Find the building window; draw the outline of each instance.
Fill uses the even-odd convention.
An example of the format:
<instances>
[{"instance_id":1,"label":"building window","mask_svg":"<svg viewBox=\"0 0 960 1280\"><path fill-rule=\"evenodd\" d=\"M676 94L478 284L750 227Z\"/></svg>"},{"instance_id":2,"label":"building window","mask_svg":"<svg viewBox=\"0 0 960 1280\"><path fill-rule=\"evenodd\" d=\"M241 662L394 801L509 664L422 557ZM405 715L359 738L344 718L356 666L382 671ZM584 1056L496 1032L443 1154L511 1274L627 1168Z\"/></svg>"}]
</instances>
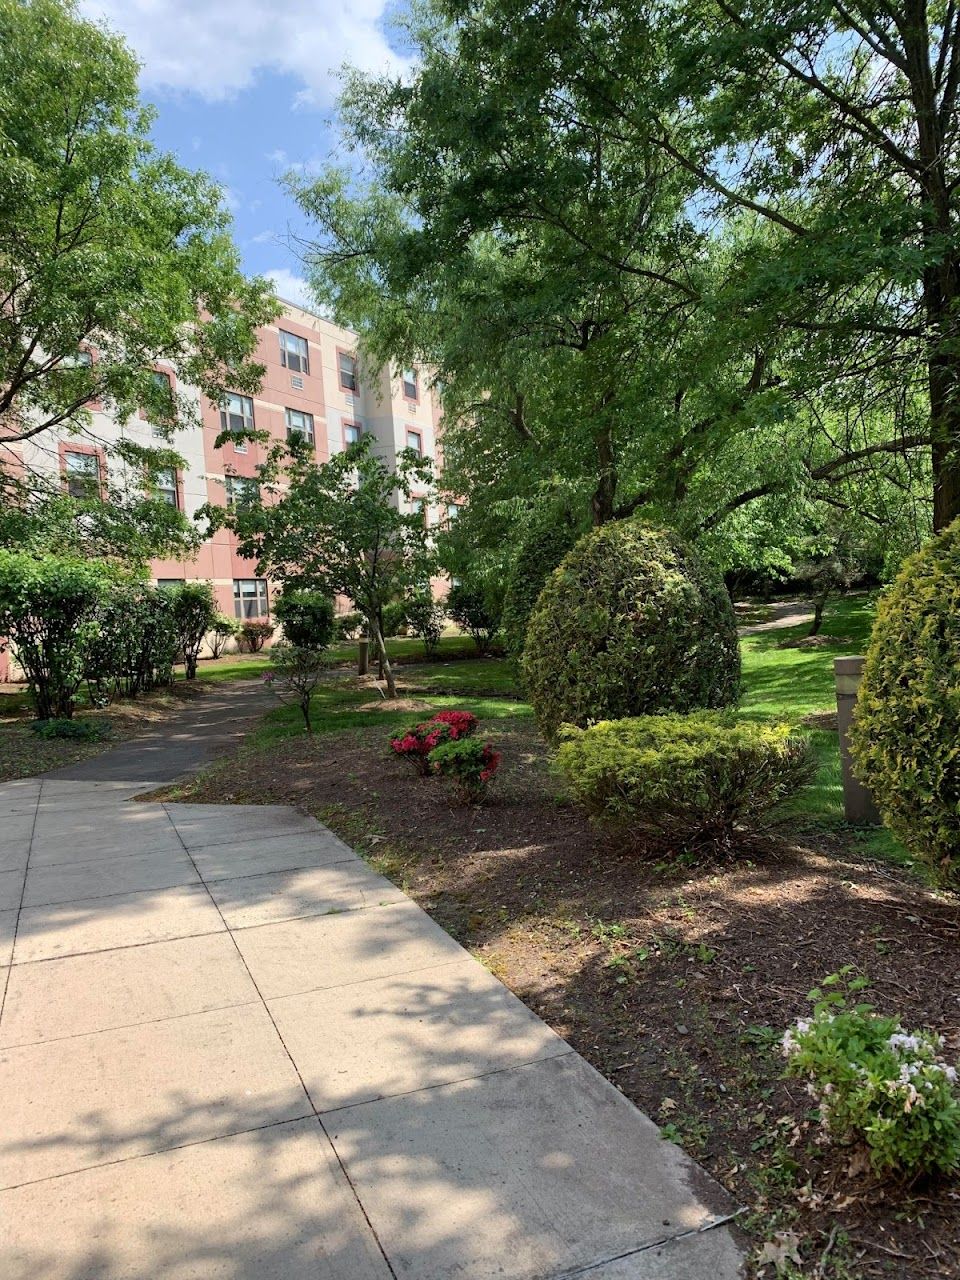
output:
<instances>
[{"instance_id":1,"label":"building window","mask_svg":"<svg viewBox=\"0 0 960 1280\"><path fill-rule=\"evenodd\" d=\"M342 427L344 448L347 448L360 442L362 431L360 424L349 422L343 422Z\"/></svg>"},{"instance_id":2,"label":"building window","mask_svg":"<svg viewBox=\"0 0 960 1280\"><path fill-rule=\"evenodd\" d=\"M233 586L235 617L244 619L261 618L268 616L268 596L267 581L260 579L234 579Z\"/></svg>"},{"instance_id":3,"label":"building window","mask_svg":"<svg viewBox=\"0 0 960 1280\"><path fill-rule=\"evenodd\" d=\"M286 331L279 330L281 361L282 365L293 373L300 373L309 374L309 357L307 340Z\"/></svg>"},{"instance_id":4,"label":"building window","mask_svg":"<svg viewBox=\"0 0 960 1280\"><path fill-rule=\"evenodd\" d=\"M235 433L247 432L254 430L254 417L253 400L246 396L228 393L221 406L220 411L221 431Z\"/></svg>"},{"instance_id":5,"label":"building window","mask_svg":"<svg viewBox=\"0 0 960 1280\"><path fill-rule=\"evenodd\" d=\"M228 509L233 509L250 506L260 501L260 486L254 479L236 476L225 476L226 505Z\"/></svg>"},{"instance_id":6,"label":"building window","mask_svg":"<svg viewBox=\"0 0 960 1280\"><path fill-rule=\"evenodd\" d=\"M185 579L181 578L158 578L156 584L158 588L171 589L177 588L184 584Z\"/></svg>"},{"instance_id":7,"label":"building window","mask_svg":"<svg viewBox=\"0 0 960 1280\"><path fill-rule=\"evenodd\" d=\"M357 362L355 356L347 352L339 351L338 356L338 367L340 387L344 391L351 393L356 393L358 389Z\"/></svg>"},{"instance_id":8,"label":"building window","mask_svg":"<svg viewBox=\"0 0 960 1280\"><path fill-rule=\"evenodd\" d=\"M314 416L310 413L287 408L285 411L286 431L288 441L297 436L311 445L315 443L314 427Z\"/></svg>"},{"instance_id":9,"label":"building window","mask_svg":"<svg viewBox=\"0 0 960 1280\"><path fill-rule=\"evenodd\" d=\"M428 508L425 499L421 498L414 498L410 500L412 513L419 516L425 528L428 526Z\"/></svg>"},{"instance_id":10,"label":"building window","mask_svg":"<svg viewBox=\"0 0 960 1280\"><path fill-rule=\"evenodd\" d=\"M73 499L88 499L99 495L101 479L99 458L96 453L92 453L64 450L64 461L67 492Z\"/></svg>"},{"instance_id":11,"label":"building window","mask_svg":"<svg viewBox=\"0 0 960 1280\"><path fill-rule=\"evenodd\" d=\"M413 430L408 428L406 432L406 447L412 450L422 457L423 452L422 435L419 431Z\"/></svg>"},{"instance_id":12,"label":"building window","mask_svg":"<svg viewBox=\"0 0 960 1280\"><path fill-rule=\"evenodd\" d=\"M418 379L418 375L415 369L410 368L402 370L402 382L404 395L408 400L419 401Z\"/></svg>"},{"instance_id":13,"label":"building window","mask_svg":"<svg viewBox=\"0 0 960 1280\"><path fill-rule=\"evenodd\" d=\"M63 361L64 363L76 367L92 368L93 358L91 351L84 349L79 349L71 359Z\"/></svg>"},{"instance_id":14,"label":"building window","mask_svg":"<svg viewBox=\"0 0 960 1280\"><path fill-rule=\"evenodd\" d=\"M460 506L454 502L447 505L447 515L448 521L453 521L458 518L460 511Z\"/></svg>"},{"instance_id":15,"label":"building window","mask_svg":"<svg viewBox=\"0 0 960 1280\"><path fill-rule=\"evenodd\" d=\"M158 498L173 507L179 509L179 498L176 473L173 469L166 469L157 473L156 482L156 493Z\"/></svg>"},{"instance_id":16,"label":"building window","mask_svg":"<svg viewBox=\"0 0 960 1280\"><path fill-rule=\"evenodd\" d=\"M155 386L162 391L168 394L172 392L170 374L157 370L151 371L151 379Z\"/></svg>"}]
</instances>

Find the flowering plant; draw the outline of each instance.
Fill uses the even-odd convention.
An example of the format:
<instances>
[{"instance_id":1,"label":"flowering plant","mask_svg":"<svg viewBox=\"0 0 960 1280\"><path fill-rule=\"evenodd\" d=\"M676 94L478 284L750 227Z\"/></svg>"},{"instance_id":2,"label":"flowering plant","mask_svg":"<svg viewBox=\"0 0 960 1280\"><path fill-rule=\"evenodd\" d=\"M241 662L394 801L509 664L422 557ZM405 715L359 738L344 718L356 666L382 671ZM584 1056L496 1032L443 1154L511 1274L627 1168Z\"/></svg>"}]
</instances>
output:
<instances>
[{"instance_id":1,"label":"flowering plant","mask_svg":"<svg viewBox=\"0 0 960 1280\"><path fill-rule=\"evenodd\" d=\"M482 743L475 739L467 738L448 742L438 747L431 753L429 762L432 769L439 774L453 779L458 798L465 803L480 803L484 798L490 781L498 770L501 758L490 742Z\"/></svg>"},{"instance_id":2,"label":"flowering plant","mask_svg":"<svg viewBox=\"0 0 960 1280\"><path fill-rule=\"evenodd\" d=\"M943 1038L928 1031L906 1032L896 1017L878 1015L871 1004L849 1005L847 998L868 985L866 978L847 979L849 965L810 992L814 1016L798 1019L780 1041L789 1074L808 1077L807 1091L817 1100L823 1132L842 1141L861 1140L866 1143L874 1170L911 1177L935 1172L954 1173L960 1166L960 1098L956 1089L957 1071L942 1059Z\"/></svg>"},{"instance_id":3,"label":"flowering plant","mask_svg":"<svg viewBox=\"0 0 960 1280\"><path fill-rule=\"evenodd\" d=\"M429 720L413 726L391 740L391 749L397 754L409 760L422 776L427 776L432 772L428 758L433 749L445 742L460 740L472 734L478 725L477 717L466 711L449 710L439 712Z\"/></svg>"},{"instance_id":4,"label":"flowering plant","mask_svg":"<svg viewBox=\"0 0 960 1280\"><path fill-rule=\"evenodd\" d=\"M478 720L476 716L470 712L459 710L443 710L431 717L431 721L448 724L451 729L451 737L455 740L472 735L477 728Z\"/></svg>"},{"instance_id":5,"label":"flowering plant","mask_svg":"<svg viewBox=\"0 0 960 1280\"><path fill-rule=\"evenodd\" d=\"M431 752L442 743L452 741L455 735L450 725L432 720L414 725L390 740L391 749L398 755L409 760L420 775L428 776L431 770L428 758Z\"/></svg>"}]
</instances>

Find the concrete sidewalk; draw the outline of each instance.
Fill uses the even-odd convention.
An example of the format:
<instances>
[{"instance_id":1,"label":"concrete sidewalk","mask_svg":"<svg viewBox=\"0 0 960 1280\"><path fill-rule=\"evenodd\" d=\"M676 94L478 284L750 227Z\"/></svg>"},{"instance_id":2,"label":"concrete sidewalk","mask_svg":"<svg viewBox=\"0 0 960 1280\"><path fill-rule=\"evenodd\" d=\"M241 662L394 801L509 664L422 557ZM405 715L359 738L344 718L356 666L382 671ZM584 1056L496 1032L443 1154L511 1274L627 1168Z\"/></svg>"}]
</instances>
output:
<instances>
[{"instance_id":1,"label":"concrete sidewalk","mask_svg":"<svg viewBox=\"0 0 960 1280\"><path fill-rule=\"evenodd\" d=\"M234 1280L411 1280L588 1277L592 1280L725 1280L742 1274L740 1253L723 1220L732 1208L720 1190L619 1093L417 907L320 824L288 808L130 804L144 782L43 779L0 785L0 962L5 994L0 1021L0 1274L7 1280L172 1280L226 1276Z\"/></svg>"}]
</instances>

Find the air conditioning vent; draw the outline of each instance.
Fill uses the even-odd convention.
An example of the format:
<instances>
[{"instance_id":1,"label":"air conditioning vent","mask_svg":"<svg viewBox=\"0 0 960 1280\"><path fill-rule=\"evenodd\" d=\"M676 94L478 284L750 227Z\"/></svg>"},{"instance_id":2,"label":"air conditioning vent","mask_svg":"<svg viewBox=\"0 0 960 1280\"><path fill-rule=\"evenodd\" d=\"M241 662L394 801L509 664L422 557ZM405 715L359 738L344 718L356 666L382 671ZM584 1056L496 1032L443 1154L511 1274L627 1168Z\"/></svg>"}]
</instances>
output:
<instances>
[{"instance_id":1,"label":"air conditioning vent","mask_svg":"<svg viewBox=\"0 0 960 1280\"><path fill-rule=\"evenodd\" d=\"M303 378L298 375L291 375L291 387L298 390L302 390L304 386Z\"/></svg>"}]
</instances>

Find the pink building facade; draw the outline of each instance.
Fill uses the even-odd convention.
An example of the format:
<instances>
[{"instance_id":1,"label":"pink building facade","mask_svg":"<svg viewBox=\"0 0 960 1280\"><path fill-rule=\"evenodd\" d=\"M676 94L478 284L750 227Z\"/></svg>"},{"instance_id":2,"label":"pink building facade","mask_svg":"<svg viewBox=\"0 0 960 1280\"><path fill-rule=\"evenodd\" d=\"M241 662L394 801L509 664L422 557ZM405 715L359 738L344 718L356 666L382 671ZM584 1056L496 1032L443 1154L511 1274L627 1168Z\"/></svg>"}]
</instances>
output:
<instances>
[{"instance_id":1,"label":"pink building facade","mask_svg":"<svg viewBox=\"0 0 960 1280\"><path fill-rule=\"evenodd\" d=\"M178 431L172 443L186 465L162 479L159 491L191 519L204 504L229 505L246 484L252 484L268 447L253 441L215 446L221 431L247 425L268 433L271 442L287 440L296 431L315 451L318 461L325 461L364 435L371 438L374 452L390 463L401 449L411 446L436 459L440 404L419 369L371 371L359 367L356 335L294 304L284 303L280 318L260 331L257 358L266 371L256 396L229 395L223 405L211 403L194 388L174 384L175 393L191 402L203 425ZM89 435L25 443L3 460L6 466L26 466L41 472L59 471L64 488L90 482L90 476L123 487L127 482L123 466L103 447L124 437L148 444L155 433L142 414L120 424L94 405ZM268 619L272 608L273 584L258 577L255 564L239 556L234 535L222 529L209 537L190 560L153 560L150 571L155 582L210 581L221 612L242 619ZM422 509L428 527L448 516L424 495L415 499L410 509ZM174 379L173 371L158 364L157 375Z\"/></svg>"}]
</instances>

